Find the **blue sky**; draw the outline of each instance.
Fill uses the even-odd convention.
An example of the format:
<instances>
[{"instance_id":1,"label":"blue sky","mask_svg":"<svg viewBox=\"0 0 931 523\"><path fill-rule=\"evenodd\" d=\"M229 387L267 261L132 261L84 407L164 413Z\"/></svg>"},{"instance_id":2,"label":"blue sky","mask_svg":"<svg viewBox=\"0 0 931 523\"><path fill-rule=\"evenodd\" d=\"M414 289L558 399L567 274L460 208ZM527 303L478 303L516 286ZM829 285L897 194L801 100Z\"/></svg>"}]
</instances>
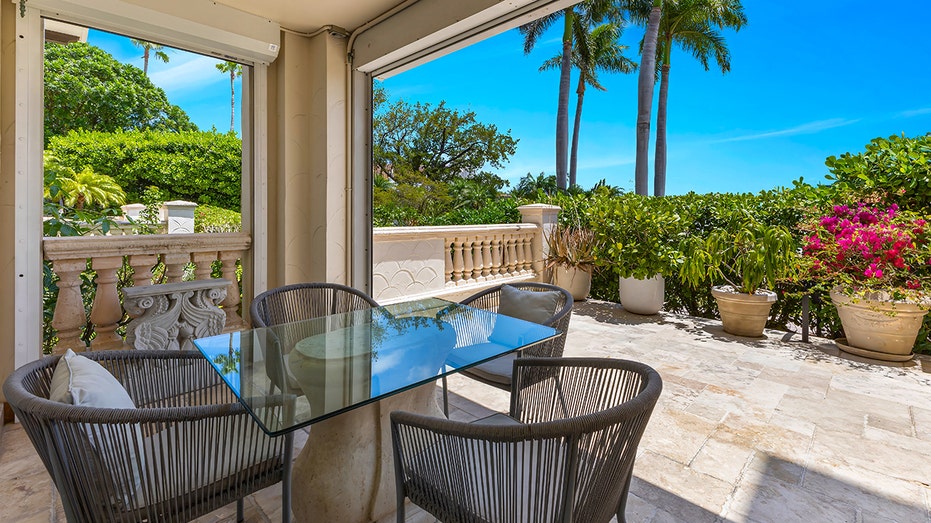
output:
<instances>
[{"instance_id":1,"label":"blue sky","mask_svg":"<svg viewBox=\"0 0 931 523\"><path fill-rule=\"evenodd\" d=\"M757 191L787 185L802 176L811 183L824 181L826 156L861 151L871 138L903 133L911 137L931 131L931 40L928 36L931 1L907 0L888 6L860 0L785 1L743 0L749 23L739 33L725 32L731 55L731 71L725 75L713 69L706 73L693 58L677 48L673 53L669 97L667 193ZM531 55L523 55L521 37L515 29L383 81L391 97L435 104L444 99L451 108L475 111L480 122L493 123L519 140L517 152L499 174L513 184L528 172L554 174L554 142L558 71L538 72L538 65L559 51L559 31L548 33ZM637 74L601 76L607 91L586 90L579 154L579 184L587 188L602 178L629 191L633 189ZM176 52L168 65L150 60L150 77L203 128L229 129L229 79L214 68L215 59ZM90 42L103 47L120 59L141 66L141 51L91 32ZM636 51L643 29L632 25L626 29L621 42L631 47L626 55L639 61Z\"/></svg>"}]
</instances>

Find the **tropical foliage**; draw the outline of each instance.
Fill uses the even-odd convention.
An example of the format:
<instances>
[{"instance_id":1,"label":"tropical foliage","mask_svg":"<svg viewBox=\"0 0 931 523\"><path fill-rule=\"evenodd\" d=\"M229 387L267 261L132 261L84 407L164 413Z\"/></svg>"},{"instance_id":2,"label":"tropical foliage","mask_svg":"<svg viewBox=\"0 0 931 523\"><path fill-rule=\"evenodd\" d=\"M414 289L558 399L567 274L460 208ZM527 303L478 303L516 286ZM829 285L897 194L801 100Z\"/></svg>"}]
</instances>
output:
<instances>
[{"instance_id":1,"label":"tropical foliage","mask_svg":"<svg viewBox=\"0 0 931 523\"><path fill-rule=\"evenodd\" d=\"M53 136L61 136L72 130L87 130L110 132L148 129L173 132L197 130L183 110L169 103L165 92L153 84L139 68L118 61L101 49L84 43L73 43L68 45L47 44L45 50L44 72L45 130L46 144Z\"/></svg>"},{"instance_id":2,"label":"tropical foliage","mask_svg":"<svg viewBox=\"0 0 931 523\"><path fill-rule=\"evenodd\" d=\"M53 137L47 149L61 162L67 165L89 166L94 172L109 175L123 188L129 201L141 201L147 188L154 185L164 192L164 197L169 200L183 200L212 205L238 211L240 207L241 179L241 142L235 135L215 132L190 132L168 133L151 131L109 132L75 131L65 136Z\"/></svg>"}]
</instances>

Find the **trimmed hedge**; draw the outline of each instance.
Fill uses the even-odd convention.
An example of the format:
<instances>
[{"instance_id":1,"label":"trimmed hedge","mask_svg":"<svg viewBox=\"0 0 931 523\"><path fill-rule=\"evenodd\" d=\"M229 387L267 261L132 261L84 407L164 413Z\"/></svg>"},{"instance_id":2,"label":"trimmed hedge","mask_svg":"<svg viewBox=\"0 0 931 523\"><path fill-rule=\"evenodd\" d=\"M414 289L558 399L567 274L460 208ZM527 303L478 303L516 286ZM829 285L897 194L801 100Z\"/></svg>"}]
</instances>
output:
<instances>
[{"instance_id":1,"label":"trimmed hedge","mask_svg":"<svg viewBox=\"0 0 931 523\"><path fill-rule=\"evenodd\" d=\"M65 135L51 138L48 148L61 163L77 170L89 165L95 172L112 176L126 192L128 201L141 201L147 187L158 186L167 200L183 200L238 211L240 207L242 142L234 133L192 132L169 133L150 131L136 131L109 133L86 131L73 131Z\"/></svg>"}]
</instances>

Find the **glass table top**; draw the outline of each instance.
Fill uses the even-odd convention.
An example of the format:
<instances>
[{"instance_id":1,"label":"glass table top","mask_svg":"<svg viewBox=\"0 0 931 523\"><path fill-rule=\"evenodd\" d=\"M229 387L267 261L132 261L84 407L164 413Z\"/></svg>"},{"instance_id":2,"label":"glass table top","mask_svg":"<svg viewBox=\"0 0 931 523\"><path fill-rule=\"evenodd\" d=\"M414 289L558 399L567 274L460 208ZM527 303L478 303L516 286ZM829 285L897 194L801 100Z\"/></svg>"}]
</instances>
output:
<instances>
[{"instance_id":1,"label":"glass table top","mask_svg":"<svg viewBox=\"0 0 931 523\"><path fill-rule=\"evenodd\" d=\"M194 343L265 431L271 435L279 435L484 362L552 338L560 333L553 328L435 298L430 298L264 328L252 329L196 339Z\"/></svg>"}]
</instances>

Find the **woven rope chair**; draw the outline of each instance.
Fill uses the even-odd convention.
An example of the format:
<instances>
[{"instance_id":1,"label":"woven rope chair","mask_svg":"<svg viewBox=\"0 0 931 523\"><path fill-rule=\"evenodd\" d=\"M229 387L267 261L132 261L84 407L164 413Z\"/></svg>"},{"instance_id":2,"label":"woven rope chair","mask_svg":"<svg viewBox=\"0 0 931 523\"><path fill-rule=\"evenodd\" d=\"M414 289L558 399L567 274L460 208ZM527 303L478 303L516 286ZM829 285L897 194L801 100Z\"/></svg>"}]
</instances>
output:
<instances>
[{"instance_id":1,"label":"woven rope chair","mask_svg":"<svg viewBox=\"0 0 931 523\"><path fill-rule=\"evenodd\" d=\"M572 295L565 289L549 284L529 282L507 284L523 291L544 292L556 291L560 293L553 315L541 323L559 330L561 334L555 338L523 350L518 354L507 355L492 361L464 370L460 374L503 390L511 390L510 362L521 356L540 357L561 357L563 353L573 305ZM498 312L503 284L482 291L467 298L459 303L475 308ZM495 325L489 324L468 330L460 329L468 334L457 339L457 348L487 342ZM448 415L448 389L447 380L444 376L442 380L443 387L444 414Z\"/></svg>"},{"instance_id":2,"label":"woven rope chair","mask_svg":"<svg viewBox=\"0 0 931 523\"><path fill-rule=\"evenodd\" d=\"M4 384L3 391L58 489L69 522L128 521L189 521L235 501L242 520L242 497L283 480L284 438L270 438L259 428L202 354L192 351L147 351L127 350L81 353L105 367L121 382L138 408L116 409L69 405L49 400L50 385L59 357L48 357L28 364L15 371ZM271 408L268 415L275 415L276 408Z\"/></svg>"},{"instance_id":3,"label":"woven rope chair","mask_svg":"<svg viewBox=\"0 0 931 523\"><path fill-rule=\"evenodd\" d=\"M625 522L624 513L638 444L662 389L661 378L652 368L637 362L599 358L522 358L515 360L509 419L500 414L491 422L466 423L405 412L391 413L397 496L397 522L403 522L405 497L443 522L527 522L607 522L616 514L619 522Z\"/></svg>"},{"instance_id":4,"label":"woven rope chair","mask_svg":"<svg viewBox=\"0 0 931 523\"><path fill-rule=\"evenodd\" d=\"M366 294L353 288L339 284L325 283L299 283L271 289L260 294L250 304L250 313L254 327L266 327L292 323L335 314L344 313L378 307L378 303ZM267 347L270 353L266 354L267 371L272 383L284 393L302 395L303 391L287 370L287 355L297 342L316 332L306 332L307 326L297 325L291 328L277 330L278 337Z\"/></svg>"}]
</instances>

